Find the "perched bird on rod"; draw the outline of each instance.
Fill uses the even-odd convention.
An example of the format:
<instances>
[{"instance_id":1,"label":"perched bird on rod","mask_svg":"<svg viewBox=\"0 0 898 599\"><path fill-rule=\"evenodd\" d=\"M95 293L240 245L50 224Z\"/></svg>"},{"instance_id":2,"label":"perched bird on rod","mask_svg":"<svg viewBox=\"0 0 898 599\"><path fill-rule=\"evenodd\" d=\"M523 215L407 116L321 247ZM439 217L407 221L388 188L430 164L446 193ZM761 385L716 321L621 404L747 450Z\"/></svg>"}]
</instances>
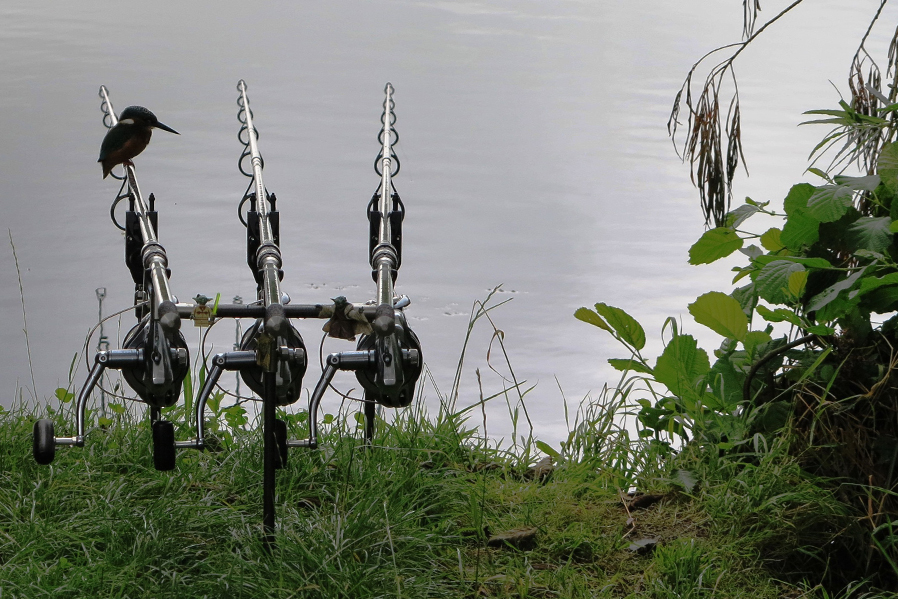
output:
<instances>
[{"instance_id":1,"label":"perched bird on rod","mask_svg":"<svg viewBox=\"0 0 898 599\"><path fill-rule=\"evenodd\" d=\"M139 154L146 148L150 140L153 127L177 134L175 130L161 123L151 111L141 106L129 106L122 111L117 124L109 130L103 140L98 161L102 164L104 180L116 165L126 163Z\"/></svg>"}]
</instances>

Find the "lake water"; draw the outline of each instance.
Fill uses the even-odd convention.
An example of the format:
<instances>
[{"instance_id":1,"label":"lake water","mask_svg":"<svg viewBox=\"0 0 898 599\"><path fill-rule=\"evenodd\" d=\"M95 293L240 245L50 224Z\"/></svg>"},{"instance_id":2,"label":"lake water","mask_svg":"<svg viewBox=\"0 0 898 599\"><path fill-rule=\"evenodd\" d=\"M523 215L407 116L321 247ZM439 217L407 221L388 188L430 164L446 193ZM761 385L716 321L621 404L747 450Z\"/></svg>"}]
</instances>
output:
<instances>
[{"instance_id":1,"label":"lake water","mask_svg":"<svg viewBox=\"0 0 898 599\"><path fill-rule=\"evenodd\" d=\"M573 407L617 378L605 360L625 356L608 335L573 318L574 309L601 301L627 309L648 329L647 356L661 352L660 326L671 315L712 350L720 338L691 321L685 306L705 290L730 290L731 265L687 266L687 249L703 231L697 193L665 134L671 102L692 62L713 47L740 39L742 3L737 0L611 2L598 0L510 1L155 2L137 5L91 1L51 4L8 0L0 6L0 110L4 134L0 162L4 191L2 224L12 235L23 287L34 384L26 351L18 276L6 231L0 256L0 404L10 405L17 390L43 400L68 383L70 363L97 319L96 287L106 287L105 313L129 307L134 289L122 260L124 240L107 215L119 184L102 178L96 159L103 134L97 89L105 84L118 111L131 104L146 105L181 136L159 132L136 162L142 191L156 194L161 240L169 253L172 291L184 301L197 294L253 297L255 284L246 266L244 231L234 212L248 181L237 170L236 82L246 79L265 160L265 185L279 197L286 290L295 302L321 303L338 294L363 302L374 295L367 258L365 207L379 181L372 169L385 82L394 83L401 171L395 182L407 208L403 262L396 291L410 295L409 321L420 338L429 370L443 394L450 388L472 306L501 283L497 298L513 300L494 312L517 378L538 385L526 398L537 436L554 444L566 434L562 397ZM744 144L751 176L739 175L734 195L779 203L807 166L806 155L826 131L797 126L804 110L834 106L851 57L878 0L807 2L766 32L737 62L743 114ZM486 394L496 393L504 384L485 361L492 329L481 325L470 343L459 406L478 398L477 368ZM511 431L504 399L489 404L489 434L502 437ZM869 49L880 57L897 13L890 5ZM223 322L211 337L217 351L231 348L235 325ZM314 355L320 339L320 321L297 324ZM106 326L114 348L132 323L130 316ZM767 1L762 16L768 18L788 3ZM312 365L304 384L312 388L321 370ZM428 406L437 406L437 391L427 386ZM325 352L352 347L328 340ZM505 373L496 347L490 362ZM74 379L79 389L86 375L83 364ZM331 394L323 407L334 411L337 402Z\"/></svg>"}]
</instances>

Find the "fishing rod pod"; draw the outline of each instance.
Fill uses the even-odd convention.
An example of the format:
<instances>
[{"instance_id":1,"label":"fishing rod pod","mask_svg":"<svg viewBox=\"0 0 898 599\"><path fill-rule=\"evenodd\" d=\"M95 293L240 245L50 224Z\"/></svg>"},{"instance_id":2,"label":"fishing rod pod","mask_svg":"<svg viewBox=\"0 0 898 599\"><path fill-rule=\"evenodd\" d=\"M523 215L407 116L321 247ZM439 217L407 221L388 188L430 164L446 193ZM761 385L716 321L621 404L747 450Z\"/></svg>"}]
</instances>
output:
<instances>
[{"instance_id":1,"label":"fishing rod pod","mask_svg":"<svg viewBox=\"0 0 898 599\"><path fill-rule=\"evenodd\" d=\"M158 218L152 193L145 203L138 187L133 163L125 162L123 176L112 173L123 185L110 210L114 224L125 233L125 263L134 281L137 324L127 333L121 349L99 351L75 403L76 433L73 437L55 437L53 420L41 419L34 426L33 453L38 464L51 464L58 446L84 446L87 401L108 368L118 369L150 411L155 469L174 470L177 449L207 450L206 407L223 373L236 371L262 402L264 545L270 549L274 542L275 508L275 471L286 466L290 447L318 448L318 419L320 404L337 371L353 371L363 389L364 437L369 447L373 440L377 404L394 409L410 405L424 364L419 340L409 326L403 309L411 303L406 296L395 296L394 286L401 264L402 230L405 208L391 181L401 167L393 147L398 140L391 84L387 83L378 139L381 148L373 166L381 181L365 212L369 221L369 260L376 289L375 301L352 305L342 296L327 304L291 305L280 287L283 277L277 197L266 190L262 177L264 162L258 148L258 134L249 105L246 82L238 81L238 139L244 147L237 166L251 180L238 205L238 217L247 230L246 258L257 286L257 301L246 304L217 304L205 310L203 326L197 312L206 302L198 296L196 305L178 303L167 283L171 275L165 250L157 238ZM173 423L162 419L161 409L175 405L190 370L189 350L181 330L181 318L193 318L201 327L221 318L252 318L256 320L243 334L237 349L213 356L203 385L195 399L193 418L196 428L196 438L176 441ZM308 361L305 343L290 318L329 318L324 330L333 338L358 339L355 350L332 353L325 358L323 372L308 399L308 438L289 440L287 423L277 417L276 408L294 404L300 398ZM114 127L117 121L105 86L100 87L104 125ZM127 198L124 227L115 218L116 205Z\"/></svg>"}]
</instances>

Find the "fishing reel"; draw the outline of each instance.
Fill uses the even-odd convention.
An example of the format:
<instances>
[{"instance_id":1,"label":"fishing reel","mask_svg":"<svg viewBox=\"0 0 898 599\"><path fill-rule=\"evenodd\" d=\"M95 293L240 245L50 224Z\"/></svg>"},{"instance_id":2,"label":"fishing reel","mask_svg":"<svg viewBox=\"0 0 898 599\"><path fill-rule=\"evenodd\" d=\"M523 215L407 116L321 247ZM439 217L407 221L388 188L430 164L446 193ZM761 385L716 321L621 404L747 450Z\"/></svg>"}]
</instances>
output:
<instances>
[{"instance_id":1,"label":"fishing reel","mask_svg":"<svg viewBox=\"0 0 898 599\"><path fill-rule=\"evenodd\" d=\"M127 333L123 343L123 349L142 350L142 359L132 364L121 367L122 374L127 382L143 401L153 408L163 408L173 406L180 396L182 384L189 371L189 350L185 339L180 330L180 319L175 305L171 302L163 302L159 307L159 319L152 319L147 315Z\"/></svg>"},{"instance_id":2,"label":"fishing reel","mask_svg":"<svg viewBox=\"0 0 898 599\"><path fill-rule=\"evenodd\" d=\"M305 346L301 336L297 329L288 323L282 330L282 334L277 336L278 346L280 352L282 347L296 356L302 356L302 359L277 359L276 364L276 390L277 406L291 405L299 399L302 387L302 381L307 368L307 362L304 358L305 354ZM261 343L269 343L265 329L263 319L258 319L244 334L241 340L240 351L256 351ZM259 397L264 397L264 389L263 376L265 370L262 365L257 363L251 366L240 369L241 378Z\"/></svg>"},{"instance_id":3,"label":"fishing reel","mask_svg":"<svg viewBox=\"0 0 898 599\"><path fill-rule=\"evenodd\" d=\"M356 370L356 377L360 384L366 391L366 397L389 408L399 408L409 406L413 400L416 383L423 369L423 361L420 342L415 334L409 327L404 313L387 306L387 310L378 310L374 323L375 334L361 336L357 345L357 351L366 351L374 350L375 362L369 367ZM408 350L416 350L418 359L403 359L403 357L413 353Z\"/></svg>"}]
</instances>

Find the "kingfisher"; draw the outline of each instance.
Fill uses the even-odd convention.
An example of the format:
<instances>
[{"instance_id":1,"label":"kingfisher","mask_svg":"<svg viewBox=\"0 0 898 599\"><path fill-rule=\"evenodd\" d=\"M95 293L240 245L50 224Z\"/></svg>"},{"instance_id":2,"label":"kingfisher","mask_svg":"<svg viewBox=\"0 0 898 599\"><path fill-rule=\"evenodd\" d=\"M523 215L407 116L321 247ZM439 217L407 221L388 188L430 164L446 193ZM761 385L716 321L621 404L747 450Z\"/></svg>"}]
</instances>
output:
<instances>
[{"instance_id":1,"label":"kingfisher","mask_svg":"<svg viewBox=\"0 0 898 599\"><path fill-rule=\"evenodd\" d=\"M146 148L150 140L153 127L176 134L180 133L158 121L157 117L149 110L141 106L129 106L122 111L119 117L118 123L109 130L103 140L98 161L102 164L104 180L116 165L126 163L139 154Z\"/></svg>"}]
</instances>

